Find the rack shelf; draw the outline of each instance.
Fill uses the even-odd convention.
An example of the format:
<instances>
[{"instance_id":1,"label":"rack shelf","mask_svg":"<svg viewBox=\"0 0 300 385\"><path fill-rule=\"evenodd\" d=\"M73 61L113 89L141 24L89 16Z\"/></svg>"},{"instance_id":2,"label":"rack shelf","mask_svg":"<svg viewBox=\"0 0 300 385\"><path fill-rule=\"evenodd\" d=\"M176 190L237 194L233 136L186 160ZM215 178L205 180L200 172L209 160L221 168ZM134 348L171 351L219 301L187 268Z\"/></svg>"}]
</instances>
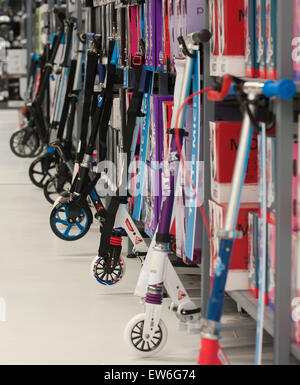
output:
<instances>
[{"instance_id":1,"label":"rack shelf","mask_svg":"<svg viewBox=\"0 0 300 385\"><path fill-rule=\"evenodd\" d=\"M232 291L227 294L238 303L253 319L257 320L257 314L258 302L249 292L245 291ZM272 336L274 336L274 313L269 307L265 307L265 311L264 326L265 330Z\"/></svg>"},{"instance_id":2,"label":"rack shelf","mask_svg":"<svg viewBox=\"0 0 300 385\"><path fill-rule=\"evenodd\" d=\"M291 351L292 349L292 353L294 356L295 357L300 361L300 346L296 345L297 344L292 344Z\"/></svg>"}]
</instances>

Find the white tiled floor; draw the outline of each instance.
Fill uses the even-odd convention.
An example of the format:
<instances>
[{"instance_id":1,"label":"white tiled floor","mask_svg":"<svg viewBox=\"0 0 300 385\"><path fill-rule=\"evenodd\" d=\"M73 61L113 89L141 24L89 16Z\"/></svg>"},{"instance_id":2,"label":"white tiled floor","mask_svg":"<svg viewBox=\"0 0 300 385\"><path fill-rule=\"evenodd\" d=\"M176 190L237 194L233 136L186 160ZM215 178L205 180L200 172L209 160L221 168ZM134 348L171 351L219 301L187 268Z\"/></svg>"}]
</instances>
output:
<instances>
[{"instance_id":1,"label":"white tiled floor","mask_svg":"<svg viewBox=\"0 0 300 385\"><path fill-rule=\"evenodd\" d=\"M164 319L169 331L169 339L166 347L156 358L143 360L130 356L123 341L123 329L132 316L144 311L138 300L132 294L139 270L139 263L134 260L128 260L126 277L120 286L111 288L100 287L90 276L90 264L98 248L99 237L96 223L84 239L76 243L66 243L58 239L52 234L48 222L51 207L45 200L41 192L30 183L27 173L31 161L16 158L9 150L9 138L17 124L17 114L13 111L0 111L0 210L1 214L0 229L0 297L6 301L7 309L7 322L0 322L0 364L179 364L196 364L200 337L178 332L176 319L165 306ZM223 344L233 363L250 365L253 361L253 352L254 330L224 332ZM265 346L265 362L270 364L272 356L271 344Z\"/></svg>"}]
</instances>

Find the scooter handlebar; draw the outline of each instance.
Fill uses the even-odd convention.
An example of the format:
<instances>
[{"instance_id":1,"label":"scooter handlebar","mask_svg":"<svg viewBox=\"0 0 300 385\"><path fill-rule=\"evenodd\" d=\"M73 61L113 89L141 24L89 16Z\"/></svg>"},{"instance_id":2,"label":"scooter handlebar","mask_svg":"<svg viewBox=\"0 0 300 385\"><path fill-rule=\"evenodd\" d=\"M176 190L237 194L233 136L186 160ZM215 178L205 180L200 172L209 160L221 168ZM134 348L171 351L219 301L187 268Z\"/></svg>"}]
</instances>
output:
<instances>
[{"instance_id":1,"label":"scooter handlebar","mask_svg":"<svg viewBox=\"0 0 300 385\"><path fill-rule=\"evenodd\" d=\"M94 40L94 39L102 37L101 36L101 34L89 33L85 33L87 34L82 35L85 40L90 41Z\"/></svg>"},{"instance_id":2,"label":"scooter handlebar","mask_svg":"<svg viewBox=\"0 0 300 385\"><path fill-rule=\"evenodd\" d=\"M269 98L277 96L285 100L290 100L295 96L296 92L296 86L294 82L290 79L283 79L279 81L273 81L271 80L264 83L250 82L242 82L239 84L246 93L250 91L250 90L255 91L255 88L259 89L259 93L263 94L265 97ZM236 96L237 94L236 90L237 84L234 80L234 78L227 74L223 79L222 86L220 90L216 90L208 92L208 99L215 101L222 101L226 98L232 96Z\"/></svg>"},{"instance_id":3,"label":"scooter handlebar","mask_svg":"<svg viewBox=\"0 0 300 385\"><path fill-rule=\"evenodd\" d=\"M194 33L191 35L192 41L196 44L205 43L209 42L212 36L211 32L210 31L206 29L202 29L201 31Z\"/></svg>"},{"instance_id":4,"label":"scooter handlebar","mask_svg":"<svg viewBox=\"0 0 300 385\"><path fill-rule=\"evenodd\" d=\"M296 86L294 82L290 79L283 79L277 82L275 81L268 81L264 84L263 91L263 95L268 98L270 98L274 96L278 96L283 99L288 100L292 99L295 96L296 92Z\"/></svg>"}]
</instances>

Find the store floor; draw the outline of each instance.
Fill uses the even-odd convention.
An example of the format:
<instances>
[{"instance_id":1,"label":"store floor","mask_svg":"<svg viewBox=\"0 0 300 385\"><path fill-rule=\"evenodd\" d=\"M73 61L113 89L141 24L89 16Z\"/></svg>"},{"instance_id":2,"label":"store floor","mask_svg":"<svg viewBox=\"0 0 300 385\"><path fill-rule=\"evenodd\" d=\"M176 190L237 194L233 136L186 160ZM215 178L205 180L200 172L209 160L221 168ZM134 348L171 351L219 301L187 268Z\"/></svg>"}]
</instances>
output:
<instances>
[{"instance_id":1,"label":"store floor","mask_svg":"<svg viewBox=\"0 0 300 385\"><path fill-rule=\"evenodd\" d=\"M48 222L51 207L44 198L42 192L31 184L28 177L28 169L31 161L17 158L9 151L9 138L18 123L17 113L13 111L0 111L0 210L1 214L0 231L1 236L0 267L0 298L6 302L6 322L0 322L0 364L164 364L179 365L196 363L200 339L199 335L188 335L177 330L177 322L175 316L169 312L166 304L163 318L168 328L169 338L165 349L157 356L151 359L140 359L130 355L123 341L123 331L127 322L135 315L142 312L143 308L132 294L139 271L139 262L135 260L127 260L127 271L124 280L119 286L110 288L99 286L90 275L90 264L98 248L99 239L98 228L96 223L84 239L76 243L67 243L58 239L52 234ZM252 328L225 331L222 343L233 364L252 364L254 359L255 330ZM264 351L264 361L268 364L272 362L272 340L267 336ZM237 317L233 310L231 318ZM235 306L231 302L227 308Z\"/></svg>"}]
</instances>

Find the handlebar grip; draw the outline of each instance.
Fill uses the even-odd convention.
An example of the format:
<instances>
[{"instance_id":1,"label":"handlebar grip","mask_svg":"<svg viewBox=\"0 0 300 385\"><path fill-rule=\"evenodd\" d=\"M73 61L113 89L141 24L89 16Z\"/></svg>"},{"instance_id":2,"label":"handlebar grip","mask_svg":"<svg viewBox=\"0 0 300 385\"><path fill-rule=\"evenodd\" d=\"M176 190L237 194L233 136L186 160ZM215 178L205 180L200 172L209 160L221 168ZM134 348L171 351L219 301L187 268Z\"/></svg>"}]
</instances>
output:
<instances>
[{"instance_id":1,"label":"handlebar grip","mask_svg":"<svg viewBox=\"0 0 300 385\"><path fill-rule=\"evenodd\" d=\"M111 60L111 64L117 66L118 64L118 59L119 55L118 48L118 44L116 40L115 43L114 48Z\"/></svg>"},{"instance_id":2,"label":"handlebar grip","mask_svg":"<svg viewBox=\"0 0 300 385\"><path fill-rule=\"evenodd\" d=\"M40 57L40 55L33 53L31 56L34 61L39 61Z\"/></svg>"},{"instance_id":3,"label":"handlebar grip","mask_svg":"<svg viewBox=\"0 0 300 385\"><path fill-rule=\"evenodd\" d=\"M197 44L209 42L212 36L212 35L210 31L206 29L203 29L200 31L192 34L192 40L193 40L195 44Z\"/></svg>"},{"instance_id":4,"label":"handlebar grip","mask_svg":"<svg viewBox=\"0 0 300 385\"><path fill-rule=\"evenodd\" d=\"M85 39L88 40L93 40L95 36L95 34L93 33L86 33L85 35Z\"/></svg>"},{"instance_id":5,"label":"handlebar grip","mask_svg":"<svg viewBox=\"0 0 300 385\"><path fill-rule=\"evenodd\" d=\"M106 70L105 66L101 63L99 63L98 66L98 70L99 82L100 84L104 84L106 76Z\"/></svg>"},{"instance_id":6,"label":"handlebar grip","mask_svg":"<svg viewBox=\"0 0 300 385\"><path fill-rule=\"evenodd\" d=\"M296 86L294 82L290 79L284 79L278 82L272 81L268 81L264 84L263 91L264 97L265 95L268 99L274 96L278 96L282 98L282 99L289 100L293 98L295 96L296 92Z\"/></svg>"}]
</instances>

